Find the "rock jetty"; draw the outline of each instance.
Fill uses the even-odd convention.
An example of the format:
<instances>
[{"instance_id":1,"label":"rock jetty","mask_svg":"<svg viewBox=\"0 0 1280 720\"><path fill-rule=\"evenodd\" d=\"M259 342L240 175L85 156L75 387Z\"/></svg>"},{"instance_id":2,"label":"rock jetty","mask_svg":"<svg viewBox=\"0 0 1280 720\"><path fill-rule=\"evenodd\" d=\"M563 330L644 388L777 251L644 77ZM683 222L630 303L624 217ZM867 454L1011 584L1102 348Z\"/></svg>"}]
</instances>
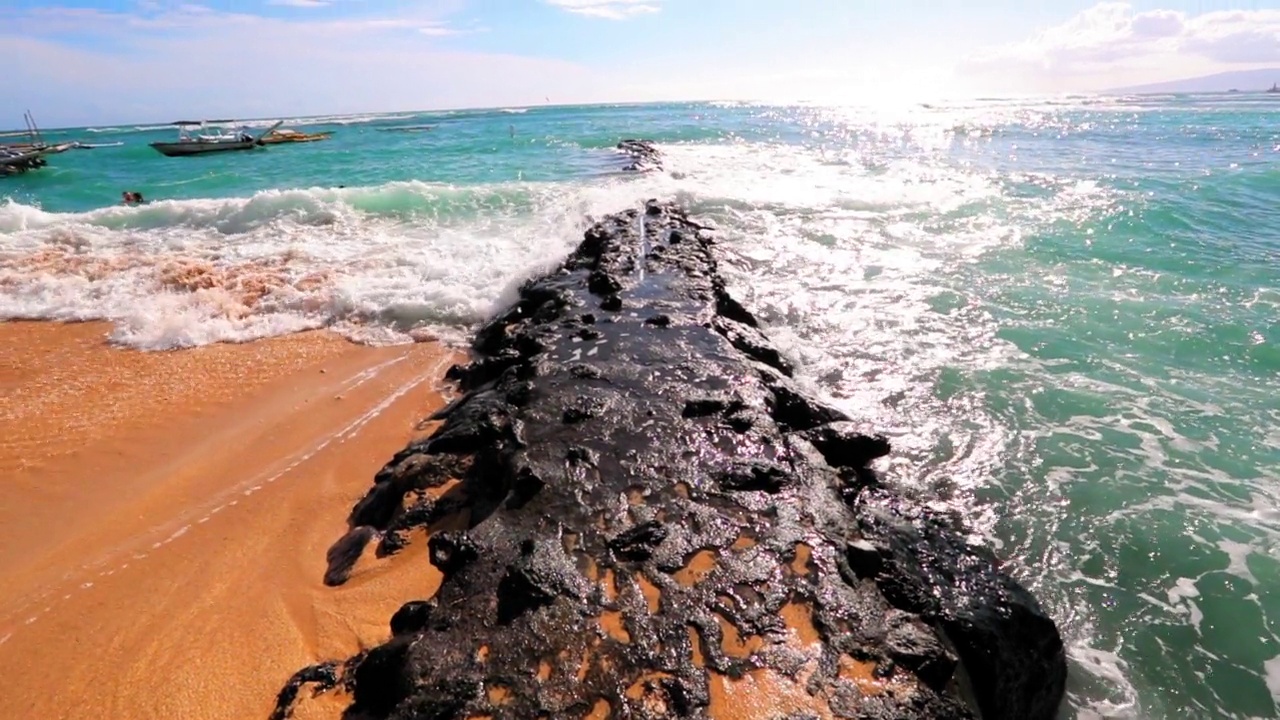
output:
<instances>
[{"instance_id":1,"label":"rock jetty","mask_svg":"<svg viewBox=\"0 0 1280 720\"><path fill-rule=\"evenodd\" d=\"M1047 720L1055 716L1066 678L1063 643L1053 622L988 551L968 545L952 524L894 490L870 465L891 451L888 443L841 412L810 397L792 379L792 368L718 274L712 235L674 206L654 202L600 220L560 268L524 284L517 301L477 332L472 363L449 371L464 394L436 415L442 422L434 434L405 448L386 465L350 515L351 532L333 547L329 583L341 583L367 542L396 553L413 529L427 529L430 562L445 576L437 595L409 602L390 619L390 640L352 659L301 670L280 695L282 717L302 686L347 686L352 716L374 718L845 718Z\"/></svg>"},{"instance_id":2,"label":"rock jetty","mask_svg":"<svg viewBox=\"0 0 1280 720\"><path fill-rule=\"evenodd\" d=\"M617 144L615 149L621 153L630 157L632 161L623 167L623 171L638 172L661 169L662 165L660 152L651 141L631 139L624 139Z\"/></svg>"}]
</instances>

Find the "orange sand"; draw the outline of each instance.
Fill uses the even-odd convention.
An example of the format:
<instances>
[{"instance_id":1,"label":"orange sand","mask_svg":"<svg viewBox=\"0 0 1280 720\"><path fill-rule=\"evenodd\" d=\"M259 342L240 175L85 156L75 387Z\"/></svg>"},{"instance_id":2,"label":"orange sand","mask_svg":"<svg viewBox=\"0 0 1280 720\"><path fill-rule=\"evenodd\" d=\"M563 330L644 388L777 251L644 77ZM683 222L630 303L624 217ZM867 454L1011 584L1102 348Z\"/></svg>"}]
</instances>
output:
<instances>
[{"instance_id":1,"label":"orange sand","mask_svg":"<svg viewBox=\"0 0 1280 720\"><path fill-rule=\"evenodd\" d=\"M434 345L363 348L321 332L250 343L162 353L143 353L109 347L104 324L0 323L0 568L0 718L266 718L280 687L295 670L321 659L342 658L388 637L387 620L403 601L430 593L420 545L393 561L362 566L341 589L322 586L326 550L345 530L345 516L379 467L415 433L418 422L442 401L435 386L453 356Z\"/></svg>"}]
</instances>

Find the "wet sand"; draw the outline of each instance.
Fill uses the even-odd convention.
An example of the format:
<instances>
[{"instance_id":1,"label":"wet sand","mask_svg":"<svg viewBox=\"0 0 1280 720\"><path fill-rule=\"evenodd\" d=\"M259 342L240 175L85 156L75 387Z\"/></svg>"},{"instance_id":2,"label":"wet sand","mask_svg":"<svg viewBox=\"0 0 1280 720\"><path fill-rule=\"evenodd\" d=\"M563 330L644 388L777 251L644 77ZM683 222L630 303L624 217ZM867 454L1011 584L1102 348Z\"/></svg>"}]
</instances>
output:
<instances>
[{"instance_id":1,"label":"wet sand","mask_svg":"<svg viewBox=\"0 0 1280 720\"><path fill-rule=\"evenodd\" d=\"M322 332L158 354L110 348L105 324L0 323L0 565L0 718L266 718L274 705L275 694L295 670L322 659L345 657L387 638L387 620L402 602L434 591L423 567L425 544L416 544L389 562L361 564L346 586L324 587L325 551L345 530L345 515L383 463L422 429L417 423L442 402L436 385L454 356L431 344L369 349Z\"/></svg>"}]
</instances>

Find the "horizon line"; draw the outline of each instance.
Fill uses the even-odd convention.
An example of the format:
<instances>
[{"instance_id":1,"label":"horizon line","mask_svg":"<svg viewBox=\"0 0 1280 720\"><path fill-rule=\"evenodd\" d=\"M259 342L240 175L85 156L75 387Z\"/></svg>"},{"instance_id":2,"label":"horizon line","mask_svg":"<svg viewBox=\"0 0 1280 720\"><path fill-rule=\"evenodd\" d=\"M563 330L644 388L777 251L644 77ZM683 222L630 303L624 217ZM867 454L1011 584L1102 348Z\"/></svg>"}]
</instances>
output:
<instances>
[{"instance_id":1,"label":"horizon line","mask_svg":"<svg viewBox=\"0 0 1280 720\"><path fill-rule=\"evenodd\" d=\"M526 105L457 106L421 109L405 109L298 115L277 114L258 117L233 118L230 122L257 122L286 119L304 121L319 118L345 118L399 114L419 115L437 113L478 112L548 108L635 106L678 104L740 103L769 107L801 105L824 107L857 107L875 103L857 103L804 99L774 100L739 98L706 98L704 99L580 102L560 103L551 102ZM912 100L905 103L928 106L933 102L953 102L962 101L989 102L1019 100L1133 96L1137 97L1245 94L1266 94L1268 89L1238 89L1203 91L1129 91L1125 87L1107 90L1087 92L976 94L970 96ZM135 127L176 127L176 121L124 121L102 124L110 127L131 125ZM98 129L98 124L88 125L40 127L39 132L61 132L73 130ZM16 127L9 129L0 129L0 137L15 134L26 135L27 128ZM200 121L225 124L227 119Z\"/></svg>"}]
</instances>

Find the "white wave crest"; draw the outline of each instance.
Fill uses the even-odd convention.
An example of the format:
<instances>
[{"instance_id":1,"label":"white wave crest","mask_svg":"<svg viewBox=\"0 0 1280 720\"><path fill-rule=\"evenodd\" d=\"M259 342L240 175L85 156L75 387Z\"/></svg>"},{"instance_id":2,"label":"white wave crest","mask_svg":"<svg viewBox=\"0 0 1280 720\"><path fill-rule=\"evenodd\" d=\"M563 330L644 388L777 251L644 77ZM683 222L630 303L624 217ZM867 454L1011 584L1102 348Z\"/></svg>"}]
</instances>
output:
<instances>
[{"instance_id":1,"label":"white wave crest","mask_svg":"<svg viewBox=\"0 0 1280 720\"><path fill-rule=\"evenodd\" d=\"M581 236L588 216L633 203L622 179L597 186L502 184L463 189L417 182L395 183L367 188L265 191L248 198L162 201L139 207L110 207L83 213L56 214L10 201L0 206L0 319L109 320L116 324L114 341L145 349L163 349L226 341L240 341L328 326L361 341L406 342L422 330L449 338L493 312L495 303L509 300L517 283L533 272L557 262Z\"/></svg>"},{"instance_id":2,"label":"white wave crest","mask_svg":"<svg viewBox=\"0 0 1280 720\"><path fill-rule=\"evenodd\" d=\"M930 269L1017 239L1018 221L975 223L960 209L982 205L1002 192L988 177L913 161L877 166L855 157L832 158L819 151L768 145L667 145L664 171L558 183L503 183L465 187L410 181L359 188L317 188L263 191L247 198L168 200L137 207L114 206L81 213L54 213L10 201L0 205L0 318L105 319L117 323L116 340L141 348L164 348L249 339L316 327L333 327L364 339L406 340L419 329L455 336L490 313L528 274L557 262L579 240L589 217L639 205L646 197L675 198L721 224L731 239L726 266L747 300L798 333L824 316L817 307L838 293L851 300L881 288L873 315L916 328L939 292L927 282ZM840 341L830 353L807 350L798 341L792 349L821 374L848 360ZM970 333L952 340L951 355L993 347ZM941 234L926 226L926 218L955 213L958 219ZM838 287L809 282L815 267L843 279ZM869 314L849 308L849 322ZM950 356L931 349L938 363Z\"/></svg>"}]
</instances>

